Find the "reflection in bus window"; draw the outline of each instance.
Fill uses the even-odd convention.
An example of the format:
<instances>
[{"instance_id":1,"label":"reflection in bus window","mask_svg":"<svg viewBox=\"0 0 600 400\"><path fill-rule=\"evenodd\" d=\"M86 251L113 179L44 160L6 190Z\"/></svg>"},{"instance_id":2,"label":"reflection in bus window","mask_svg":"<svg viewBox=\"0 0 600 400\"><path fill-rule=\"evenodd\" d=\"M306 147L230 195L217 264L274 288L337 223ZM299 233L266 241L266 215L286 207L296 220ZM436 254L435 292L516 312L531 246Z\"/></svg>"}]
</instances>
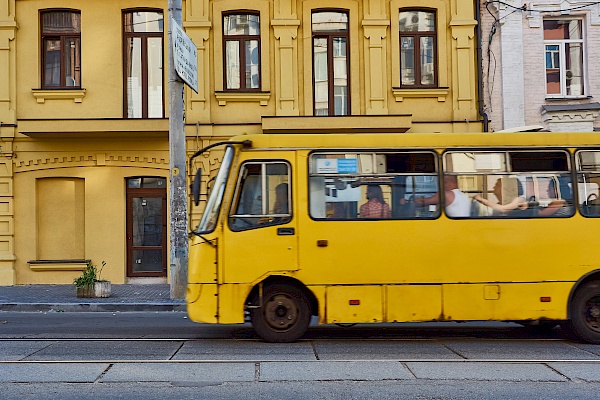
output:
<instances>
[{"instance_id":1,"label":"reflection in bus window","mask_svg":"<svg viewBox=\"0 0 600 400\"><path fill-rule=\"evenodd\" d=\"M600 151L580 151L576 153L578 188L578 195L580 212L585 216L590 217L600 217L600 195L599 191L600 183Z\"/></svg>"},{"instance_id":2,"label":"reflection in bus window","mask_svg":"<svg viewBox=\"0 0 600 400\"><path fill-rule=\"evenodd\" d=\"M460 190L472 199L471 210L471 217L498 217L521 218L548 217L570 217L574 214L572 184L569 172L569 160L568 153L564 151L502 151L500 152L449 152L444 155L444 174L456 175Z\"/></svg>"},{"instance_id":3,"label":"reflection in bus window","mask_svg":"<svg viewBox=\"0 0 600 400\"><path fill-rule=\"evenodd\" d=\"M438 193L437 165L437 157L434 152L394 152L369 153L365 152L347 153L314 153L310 159L310 216L315 219L336 219L340 220L369 219L401 219L436 218L439 214L439 206L419 205L414 201L418 197L428 197ZM376 197L374 190L378 187Z\"/></svg>"},{"instance_id":4,"label":"reflection in bus window","mask_svg":"<svg viewBox=\"0 0 600 400\"><path fill-rule=\"evenodd\" d=\"M236 192L236 197L229 220L230 229L237 231L291 222L290 187L290 170L288 164L281 162L260 162L258 163L247 163L242 166L238 180Z\"/></svg>"}]
</instances>

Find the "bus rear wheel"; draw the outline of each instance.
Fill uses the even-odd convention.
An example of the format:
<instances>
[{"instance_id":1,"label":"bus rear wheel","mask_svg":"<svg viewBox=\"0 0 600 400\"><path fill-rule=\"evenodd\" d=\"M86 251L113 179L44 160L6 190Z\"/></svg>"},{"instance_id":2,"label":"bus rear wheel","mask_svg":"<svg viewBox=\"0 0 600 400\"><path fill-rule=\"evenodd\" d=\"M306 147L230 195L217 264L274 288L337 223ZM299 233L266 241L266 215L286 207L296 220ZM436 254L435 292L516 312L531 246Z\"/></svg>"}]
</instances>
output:
<instances>
[{"instance_id":1,"label":"bus rear wheel","mask_svg":"<svg viewBox=\"0 0 600 400\"><path fill-rule=\"evenodd\" d=\"M600 344L600 281L593 281L583 285L575 294L572 300L570 312L570 329L577 338L586 342L594 344Z\"/></svg>"},{"instance_id":2,"label":"bus rear wheel","mask_svg":"<svg viewBox=\"0 0 600 400\"><path fill-rule=\"evenodd\" d=\"M259 336L264 340L268 342L277 342L284 343L293 342L302 337L308 328L311 316L309 304L308 300L302 290L290 284L270 284L264 288L263 292L262 307L252 309L250 312L251 321L254 329ZM253 304L257 305L261 303L257 295Z\"/></svg>"}]
</instances>

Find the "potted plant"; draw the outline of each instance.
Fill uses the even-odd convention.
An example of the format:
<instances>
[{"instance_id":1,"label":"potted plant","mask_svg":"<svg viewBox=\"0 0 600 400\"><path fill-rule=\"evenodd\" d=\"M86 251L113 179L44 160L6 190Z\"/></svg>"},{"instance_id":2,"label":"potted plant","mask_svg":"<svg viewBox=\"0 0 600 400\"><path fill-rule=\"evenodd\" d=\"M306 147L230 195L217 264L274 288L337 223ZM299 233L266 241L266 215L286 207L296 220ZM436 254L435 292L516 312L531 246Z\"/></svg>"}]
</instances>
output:
<instances>
[{"instance_id":1,"label":"potted plant","mask_svg":"<svg viewBox=\"0 0 600 400\"><path fill-rule=\"evenodd\" d=\"M102 270L106 264L103 260L102 265L99 269L89 260L81 276L75 278L73 282L76 287L76 296L85 298L100 297L109 297L111 293L111 286L110 281L99 278Z\"/></svg>"}]
</instances>

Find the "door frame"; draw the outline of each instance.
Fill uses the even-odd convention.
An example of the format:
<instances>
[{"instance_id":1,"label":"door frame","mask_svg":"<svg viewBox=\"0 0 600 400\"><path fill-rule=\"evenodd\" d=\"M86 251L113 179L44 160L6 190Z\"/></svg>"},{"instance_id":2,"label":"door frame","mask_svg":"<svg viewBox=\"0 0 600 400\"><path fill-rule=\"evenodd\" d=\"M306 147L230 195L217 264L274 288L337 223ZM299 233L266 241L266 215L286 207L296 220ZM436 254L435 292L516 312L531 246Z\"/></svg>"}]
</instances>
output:
<instances>
[{"instance_id":1,"label":"door frame","mask_svg":"<svg viewBox=\"0 0 600 400\"><path fill-rule=\"evenodd\" d=\"M126 275L128 278L139 277L167 277L167 258L168 254L167 249L167 192L166 188L128 188L126 190L126 223L127 261ZM150 197L162 199L162 246L133 246L133 220L132 199L138 197ZM162 250L162 271L158 272L133 272L133 251L138 249L155 250Z\"/></svg>"}]
</instances>

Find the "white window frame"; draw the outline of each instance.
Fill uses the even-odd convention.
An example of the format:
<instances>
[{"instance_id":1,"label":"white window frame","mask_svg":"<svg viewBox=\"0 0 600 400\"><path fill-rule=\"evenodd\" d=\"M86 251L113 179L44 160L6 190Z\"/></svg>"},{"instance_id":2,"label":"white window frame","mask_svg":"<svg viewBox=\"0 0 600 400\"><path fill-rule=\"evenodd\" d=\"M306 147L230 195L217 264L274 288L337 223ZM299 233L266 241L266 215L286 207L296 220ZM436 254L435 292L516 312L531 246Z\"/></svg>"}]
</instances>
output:
<instances>
[{"instance_id":1,"label":"white window frame","mask_svg":"<svg viewBox=\"0 0 600 400\"><path fill-rule=\"evenodd\" d=\"M578 21L581 23L582 35L582 39L544 40L543 46L544 62L544 72L546 71L546 56L547 52L546 47L553 45L558 46L560 79L560 94L552 94L548 93L547 83L548 84L545 73L544 73L545 85L545 94L547 98L587 98L588 88L587 56L586 41L587 34L585 20L582 18L548 18L543 20L546 21L552 20L553 21L561 20L568 21ZM566 79L567 80L566 74L567 70L566 66L565 47L566 43L580 43L582 50L582 82L583 93L575 95L567 95Z\"/></svg>"}]
</instances>

